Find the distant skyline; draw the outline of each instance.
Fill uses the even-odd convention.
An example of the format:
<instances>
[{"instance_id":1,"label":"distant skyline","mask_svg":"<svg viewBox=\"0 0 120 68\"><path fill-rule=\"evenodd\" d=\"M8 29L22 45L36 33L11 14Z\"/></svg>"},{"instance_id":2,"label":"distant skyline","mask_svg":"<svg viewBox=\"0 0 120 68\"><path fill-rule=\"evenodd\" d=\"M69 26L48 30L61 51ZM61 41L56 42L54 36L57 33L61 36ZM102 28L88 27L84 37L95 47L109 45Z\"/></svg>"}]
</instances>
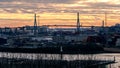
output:
<instances>
[{"instance_id":1,"label":"distant skyline","mask_svg":"<svg viewBox=\"0 0 120 68\"><path fill-rule=\"evenodd\" d=\"M105 20L105 14L106 12L107 20L107 26L109 26L113 25L117 23L120 23L120 1L118 0L0 0L0 27L15 27L29 25L33 25L34 12L35 13L39 16L39 21L40 25L54 24L58 25L58 24L62 25L60 24L72 25L76 25L76 17L78 11L80 14L80 21L82 24L83 25L100 25L102 24L102 20Z\"/></svg>"}]
</instances>

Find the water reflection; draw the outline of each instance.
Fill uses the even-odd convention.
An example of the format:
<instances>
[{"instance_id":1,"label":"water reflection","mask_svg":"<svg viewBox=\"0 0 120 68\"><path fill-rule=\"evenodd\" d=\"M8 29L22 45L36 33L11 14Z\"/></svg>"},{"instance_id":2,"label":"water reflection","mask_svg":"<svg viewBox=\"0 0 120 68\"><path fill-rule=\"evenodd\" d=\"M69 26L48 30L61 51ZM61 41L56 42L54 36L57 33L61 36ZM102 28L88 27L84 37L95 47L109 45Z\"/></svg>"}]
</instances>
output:
<instances>
[{"instance_id":1,"label":"water reflection","mask_svg":"<svg viewBox=\"0 0 120 68\"><path fill-rule=\"evenodd\" d=\"M85 60L94 60L98 61L96 60L100 61L98 60L105 61L114 61L114 59L117 63L111 65L111 68L118 68L118 67L120 64L120 54L86 54L88 55L82 54L76 54L78 55L74 54L69 54L71 55L66 54L60 55L62 54L41 54L27 53L12 53L0 52L0 58L4 58L15 59L19 59L34 60L62 60L66 62L67 60L67 62L70 61ZM62 55L62 59L61 57Z\"/></svg>"}]
</instances>

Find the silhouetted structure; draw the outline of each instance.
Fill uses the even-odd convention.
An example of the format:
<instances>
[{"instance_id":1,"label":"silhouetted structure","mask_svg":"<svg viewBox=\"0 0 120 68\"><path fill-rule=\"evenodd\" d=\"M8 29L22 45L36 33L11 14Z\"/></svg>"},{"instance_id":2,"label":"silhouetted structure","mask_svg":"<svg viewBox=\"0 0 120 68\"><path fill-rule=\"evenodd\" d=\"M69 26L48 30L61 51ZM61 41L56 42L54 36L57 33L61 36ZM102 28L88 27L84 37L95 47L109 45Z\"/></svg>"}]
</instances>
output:
<instances>
[{"instance_id":1,"label":"silhouetted structure","mask_svg":"<svg viewBox=\"0 0 120 68\"><path fill-rule=\"evenodd\" d=\"M103 20L102 22L102 30L104 33L105 29L104 31L105 26L105 22Z\"/></svg>"},{"instance_id":2,"label":"silhouetted structure","mask_svg":"<svg viewBox=\"0 0 120 68\"><path fill-rule=\"evenodd\" d=\"M34 35L38 34L37 33L37 24L36 17L36 13L34 16Z\"/></svg>"},{"instance_id":3,"label":"silhouetted structure","mask_svg":"<svg viewBox=\"0 0 120 68\"><path fill-rule=\"evenodd\" d=\"M80 22L79 17L79 13L77 13L77 31L79 34L80 30Z\"/></svg>"}]
</instances>

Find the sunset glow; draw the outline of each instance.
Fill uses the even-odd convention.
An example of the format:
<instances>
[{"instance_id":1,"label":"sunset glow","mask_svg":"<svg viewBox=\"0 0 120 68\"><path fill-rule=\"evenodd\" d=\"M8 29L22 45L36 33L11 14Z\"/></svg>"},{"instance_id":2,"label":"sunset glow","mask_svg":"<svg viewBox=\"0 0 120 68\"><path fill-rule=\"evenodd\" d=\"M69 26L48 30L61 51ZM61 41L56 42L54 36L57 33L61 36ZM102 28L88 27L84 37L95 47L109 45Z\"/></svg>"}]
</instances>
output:
<instances>
[{"instance_id":1,"label":"sunset glow","mask_svg":"<svg viewBox=\"0 0 120 68\"><path fill-rule=\"evenodd\" d=\"M107 26L110 26L120 22L120 1L118 0L114 0L114 3L113 0L18 0L0 0L0 27L15 27L29 25L33 25L34 19L34 13L36 13L38 17L39 15L39 20L40 26L45 25L53 24L57 25L61 24L72 25L76 25L76 13L79 12L80 14L80 21L82 24L83 25L101 25L102 20L105 20L105 14L106 12L107 20Z\"/></svg>"}]
</instances>

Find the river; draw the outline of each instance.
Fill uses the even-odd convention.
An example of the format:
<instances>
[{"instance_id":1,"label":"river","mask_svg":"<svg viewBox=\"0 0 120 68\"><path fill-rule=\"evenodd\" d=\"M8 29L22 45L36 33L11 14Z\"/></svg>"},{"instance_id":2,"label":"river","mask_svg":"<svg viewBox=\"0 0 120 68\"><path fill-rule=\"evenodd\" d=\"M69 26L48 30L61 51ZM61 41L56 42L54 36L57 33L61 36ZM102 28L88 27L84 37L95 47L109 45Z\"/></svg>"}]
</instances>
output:
<instances>
[{"instance_id":1,"label":"river","mask_svg":"<svg viewBox=\"0 0 120 68\"><path fill-rule=\"evenodd\" d=\"M42 59L47 60L45 59L50 60L68 60L66 61L75 60L115 60L116 63L114 63L110 65L109 64L109 68L120 68L120 54L118 53L108 53L94 54L72 54L70 55L66 54L60 55L62 54L41 54L27 53L12 53L0 52L0 57L4 58L2 57L7 58L17 58L32 59Z\"/></svg>"}]
</instances>

